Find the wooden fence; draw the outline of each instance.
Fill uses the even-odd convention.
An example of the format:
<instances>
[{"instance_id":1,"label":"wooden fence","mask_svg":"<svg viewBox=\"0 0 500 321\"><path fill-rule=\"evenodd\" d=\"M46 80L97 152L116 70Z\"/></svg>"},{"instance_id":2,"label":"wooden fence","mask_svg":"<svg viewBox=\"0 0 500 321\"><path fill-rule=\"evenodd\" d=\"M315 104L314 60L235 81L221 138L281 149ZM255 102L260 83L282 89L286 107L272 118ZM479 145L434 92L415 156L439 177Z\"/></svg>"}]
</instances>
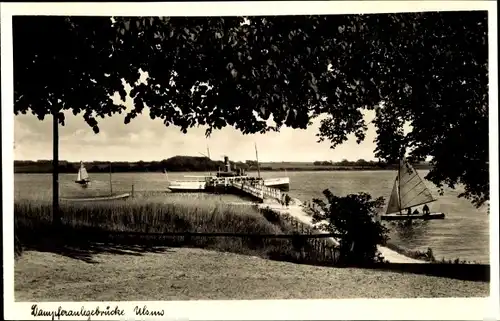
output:
<instances>
[{"instance_id":1,"label":"wooden fence","mask_svg":"<svg viewBox=\"0 0 500 321\"><path fill-rule=\"evenodd\" d=\"M277 244L271 241L272 239L286 241L280 244L288 244L294 251L295 255L294 259L299 263L324 264L335 264L339 258L339 248L329 239L338 235L327 233L319 233L310 229L306 230L306 225L297 223L291 226L298 231L290 234L264 234L234 233L216 232L218 233L202 232L156 232L100 231L93 231L90 239L99 242L108 242L119 241L119 243L128 243L148 245L152 246L163 245L183 246L210 243L210 239L219 238L230 238L239 239L240 244L247 243L250 247L261 248L271 247Z\"/></svg>"}]
</instances>

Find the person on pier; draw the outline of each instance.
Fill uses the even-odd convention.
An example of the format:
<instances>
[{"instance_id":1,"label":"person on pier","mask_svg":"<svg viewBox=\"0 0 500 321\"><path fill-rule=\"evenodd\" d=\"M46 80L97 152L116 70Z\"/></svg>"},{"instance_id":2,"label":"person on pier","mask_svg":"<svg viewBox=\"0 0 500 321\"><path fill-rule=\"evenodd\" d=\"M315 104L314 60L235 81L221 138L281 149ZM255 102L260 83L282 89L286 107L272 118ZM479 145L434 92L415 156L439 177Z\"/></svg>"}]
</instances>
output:
<instances>
[{"instance_id":1,"label":"person on pier","mask_svg":"<svg viewBox=\"0 0 500 321\"><path fill-rule=\"evenodd\" d=\"M285 202L286 208L288 208L291 200L290 196L287 194L285 194Z\"/></svg>"}]
</instances>

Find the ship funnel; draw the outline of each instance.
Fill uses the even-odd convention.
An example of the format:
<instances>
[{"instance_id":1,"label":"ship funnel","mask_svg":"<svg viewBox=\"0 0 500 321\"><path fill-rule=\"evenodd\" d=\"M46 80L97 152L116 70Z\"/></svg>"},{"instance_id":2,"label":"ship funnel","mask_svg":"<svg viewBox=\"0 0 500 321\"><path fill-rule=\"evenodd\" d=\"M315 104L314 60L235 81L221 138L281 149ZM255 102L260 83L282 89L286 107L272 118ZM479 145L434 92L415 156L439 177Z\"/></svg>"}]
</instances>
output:
<instances>
[{"instance_id":1,"label":"ship funnel","mask_svg":"<svg viewBox=\"0 0 500 321\"><path fill-rule=\"evenodd\" d=\"M231 172L231 167L228 156L224 156L224 160L226 172Z\"/></svg>"}]
</instances>

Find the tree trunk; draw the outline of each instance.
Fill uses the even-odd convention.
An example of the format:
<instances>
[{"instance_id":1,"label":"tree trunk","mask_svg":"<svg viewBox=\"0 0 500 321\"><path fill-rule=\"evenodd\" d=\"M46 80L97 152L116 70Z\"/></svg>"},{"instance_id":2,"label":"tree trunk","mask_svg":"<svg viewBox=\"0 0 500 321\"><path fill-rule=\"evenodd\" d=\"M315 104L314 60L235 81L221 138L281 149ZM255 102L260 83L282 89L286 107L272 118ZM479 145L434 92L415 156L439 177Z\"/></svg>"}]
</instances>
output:
<instances>
[{"instance_id":1,"label":"tree trunk","mask_svg":"<svg viewBox=\"0 0 500 321\"><path fill-rule=\"evenodd\" d=\"M59 205L59 165L59 142L58 119L58 109L54 107L52 112L53 120L53 173L52 178L53 184L53 198L52 202L53 212L53 223L54 227L59 227L61 224L61 215Z\"/></svg>"}]
</instances>

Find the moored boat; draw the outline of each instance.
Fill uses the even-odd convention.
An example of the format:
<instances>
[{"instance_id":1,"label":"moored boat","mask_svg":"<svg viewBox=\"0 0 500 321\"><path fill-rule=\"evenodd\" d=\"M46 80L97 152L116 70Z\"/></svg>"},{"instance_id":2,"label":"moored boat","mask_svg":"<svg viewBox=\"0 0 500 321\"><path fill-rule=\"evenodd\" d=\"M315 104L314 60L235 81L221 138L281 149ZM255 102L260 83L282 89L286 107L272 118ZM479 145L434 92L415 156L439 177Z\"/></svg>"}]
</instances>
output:
<instances>
[{"instance_id":1,"label":"moored boat","mask_svg":"<svg viewBox=\"0 0 500 321\"><path fill-rule=\"evenodd\" d=\"M289 185L290 182L289 177L281 177L279 178L271 178L265 179L264 178L263 183L265 186L274 188L279 189L282 191L289 191L290 188Z\"/></svg>"},{"instance_id":2,"label":"moored boat","mask_svg":"<svg viewBox=\"0 0 500 321\"><path fill-rule=\"evenodd\" d=\"M168 173L164 170L168 185L168 189L172 192L201 192L205 191L212 192L216 192L231 186L234 183L244 182L254 186L262 185L267 187L271 187L283 191L289 191L290 180L288 177L270 178L263 179L260 175L260 169L259 165L257 147L255 147L257 162L258 177L248 176L242 168L231 169L231 165L228 157L224 156L224 171L219 171L214 175L211 174L207 176L185 176L190 179L184 180L169 181L168 177ZM207 154L210 155L209 149Z\"/></svg>"},{"instance_id":3,"label":"moored boat","mask_svg":"<svg viewBox=\"0 0 500 321\"><path fill-rule=\"evenodd\" d=\"M180 192L184 193L189 192L201 192L205 190L206 188L206 182L204 181L173 181L168 185L168 189L173 192Z\"/></svg>"},{"instance_id":4,"label":"moored boat","mask_svg":"<svg viewBox=\"0 0 500 321\"><path fill-rule=\"evenodd\" d=\"M132 194L128 193L124 193L122 194L113 195L105 196L86 197L76 198L61 198L61 200L66 201L76 202L81 201L81 202L96 201L106 201L124 199L128 198Z\"/></svg>"}]
</instances>

